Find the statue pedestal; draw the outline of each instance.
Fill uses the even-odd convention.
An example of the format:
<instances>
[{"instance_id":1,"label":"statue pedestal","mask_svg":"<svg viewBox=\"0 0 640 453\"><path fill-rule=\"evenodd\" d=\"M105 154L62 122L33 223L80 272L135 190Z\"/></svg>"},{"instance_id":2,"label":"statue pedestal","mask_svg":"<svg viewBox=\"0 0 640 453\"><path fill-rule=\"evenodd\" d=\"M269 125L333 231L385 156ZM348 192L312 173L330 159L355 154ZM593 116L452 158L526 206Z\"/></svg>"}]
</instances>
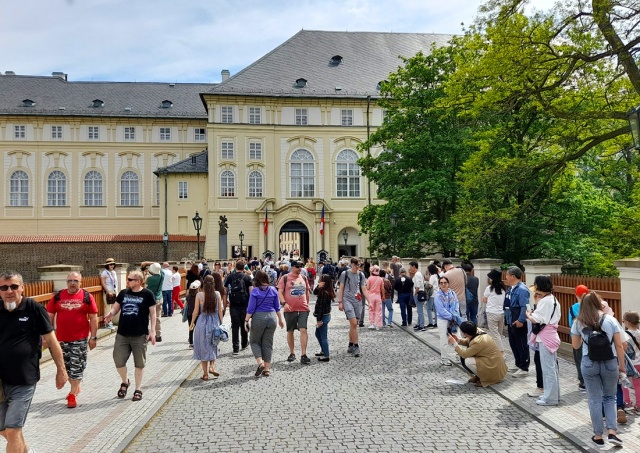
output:
<instances>
[{"instance_id":1,"label":"statue pedestal","mask_svg":"<svg viewBox=\"0 0 640 453\"><path fill-rule=\"evenodd\" d=\"M228 251L227 242L227 236L226 234L224 235L219 235L219 259L224 260L228 259L227 258L227 249Z\"/></svg>"}]
</instances>

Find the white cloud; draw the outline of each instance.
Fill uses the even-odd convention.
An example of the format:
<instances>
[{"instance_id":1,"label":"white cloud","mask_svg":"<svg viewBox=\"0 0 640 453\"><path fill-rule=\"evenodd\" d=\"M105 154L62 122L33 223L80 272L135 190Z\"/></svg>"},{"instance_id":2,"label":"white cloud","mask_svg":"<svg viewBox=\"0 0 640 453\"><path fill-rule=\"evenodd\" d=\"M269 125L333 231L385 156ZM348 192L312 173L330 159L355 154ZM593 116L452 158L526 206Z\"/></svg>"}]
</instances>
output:
<instances>
[{"instance_id":1,"label":"white cloud","mask_svg":"<svg viewBox=\"0 0 640 453\"><path fill-rule=\"evenodd\" d=\"M47 75L54 71L65 71L72 80L219 82L221 69L229 69L234 74L288 39L301 29L363 31L461 33L460 23L471 24L479 2L471 0L297 0L246 0L241 2L228 0L184 0L180 2L165 0L25 0L5 2L0 20L0 71L12 70L19 74Z\"/></svg>"}]
</instances>

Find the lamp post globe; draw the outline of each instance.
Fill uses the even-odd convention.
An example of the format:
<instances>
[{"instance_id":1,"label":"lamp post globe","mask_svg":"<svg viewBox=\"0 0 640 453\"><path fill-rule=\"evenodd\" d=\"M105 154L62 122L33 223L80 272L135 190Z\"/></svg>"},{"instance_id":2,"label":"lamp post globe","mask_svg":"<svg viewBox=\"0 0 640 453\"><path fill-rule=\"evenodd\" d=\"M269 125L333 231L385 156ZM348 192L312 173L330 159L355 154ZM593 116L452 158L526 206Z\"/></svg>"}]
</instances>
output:
<instances>
[{"instance_id":1,"label":"lamp post globe","mask_svg":"<svg viewBox=\"0 0 640 453\"><path fill-rule=\"evenodd\" d=\"M197 259L199 260L201 259L200 248L200 231L202 227L202 223L203 219L199 216L199 214L197 210L196 213L194 217L192 218L193 224L197 234Z\"/></svg>"},{"instance_id":2,"label":"lamp post globe","mask_svg":"<svg viewBox=\"0 0 640 453\"><path fill-rule=\"evenodd\" d=\"M243 246L244 236L245 236L241 230L239 234L240 246L240 257L243 258L244 256Z\"/></svg>"}]
</instances>

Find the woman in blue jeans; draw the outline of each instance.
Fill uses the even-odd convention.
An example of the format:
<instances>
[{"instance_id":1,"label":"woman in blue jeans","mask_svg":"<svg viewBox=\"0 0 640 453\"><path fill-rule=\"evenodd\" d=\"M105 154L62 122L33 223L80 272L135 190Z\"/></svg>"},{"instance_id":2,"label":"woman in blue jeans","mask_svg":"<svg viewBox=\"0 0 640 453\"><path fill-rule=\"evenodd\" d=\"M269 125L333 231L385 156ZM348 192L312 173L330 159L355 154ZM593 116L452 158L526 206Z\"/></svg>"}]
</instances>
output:
<instances>
[{"instance_id":1,"label":"woman in blue jeans","mask_svg":"<svg viewBox=\"0 0 640 453\"><path fill-rule=\"evenodd\" d=\"M578 315L571 329L572 345L574 349L582 348L582 359L581 368L586 388L590 413L594 435L591 439L596 446L600 447L605 445L602 412L603 406L608 436L608 442L616 446L622 446L622 442L617 436L616 403L617 386L619 373L625 373L625 364L619 325L612 316L604 314L602 310L602 301L596 293L591 292L583 297ZM590 331L602 330L606 335L611 345L613 358L602 361L592 361L589 357L589 352L587 343Z\"/></svg>"},{"instance_id":2,"label":"woman in blue jeans","mask_svg":"<svg viewBox=\"0 0 640 453\"><path fill-rule=\"evenodd\" d=\"M395 291L398 293L398 297L397 301L400 305L400 308L402 320L402 326L407 326L412 324L412 308L410 303L413 296L413 280L407 275L407 271L402 267L400 270L400 278L397 279L394 286Z\"/></svg>"},{"instance_id":3,"label":"woman in blue jeans","mask_svg":"<svg viewBox=\"0 0 640 453\"><path fill-rule=\"evenodd\" d=\"M313 315L317 320L315 335L321 347L321 352L315 354L319 361L327 363L330 359L330 354L328 340L328 327L331 317L331 304L335 298L335 294L331 276L327 274L323 274L313 293L317 298Z\"/></svg>"}]
</instances>

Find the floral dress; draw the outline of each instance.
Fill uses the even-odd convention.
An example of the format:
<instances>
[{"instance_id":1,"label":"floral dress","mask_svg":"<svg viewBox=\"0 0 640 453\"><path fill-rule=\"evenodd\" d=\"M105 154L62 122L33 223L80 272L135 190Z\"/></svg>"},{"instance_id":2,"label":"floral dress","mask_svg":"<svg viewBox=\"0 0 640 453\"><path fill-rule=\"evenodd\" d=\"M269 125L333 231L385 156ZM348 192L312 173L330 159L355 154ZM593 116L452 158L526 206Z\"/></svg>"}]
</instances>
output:
<instances>
[{"instance_id":1,"label":"floral dress","mask_svg":"<svg viewBox=\"0 0 640 453\"><path fill-rule=\"evenodd\" d=\"M220 321L217 308L214 313L203 313L202 308L204 301L204 296L198 297L203 293L198 293L197 300L200 305L200 312L194 329L193 342L194 349L193 359L201 361L213 361L217 359L218 353L218 342L214 338L214 332L220 325ZM221 299L219 292L215 292L218 305Z\"/></svg>"}]
</instances>

